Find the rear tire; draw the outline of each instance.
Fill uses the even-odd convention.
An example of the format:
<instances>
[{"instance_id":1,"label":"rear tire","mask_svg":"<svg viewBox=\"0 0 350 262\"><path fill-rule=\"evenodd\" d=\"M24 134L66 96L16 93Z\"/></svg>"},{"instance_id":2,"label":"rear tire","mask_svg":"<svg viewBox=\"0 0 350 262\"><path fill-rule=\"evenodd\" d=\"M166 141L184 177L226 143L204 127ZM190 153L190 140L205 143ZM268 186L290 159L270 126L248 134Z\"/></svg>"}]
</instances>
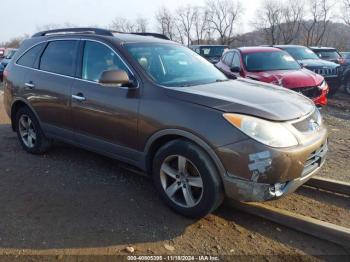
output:
<instances>
[{"instance_id":1,"label":"rear tire","mask_svg":"<svg viewBox=\"0 0 350 262\"><path fill-rule=\"evenodd\" d=\"M153 160L153 180L156 188L164 202L176 212L188 217L195 218L202 217L215 210L222 202L224 198L222 183L220 177L212 160L204 150L198 146L188 141L179 139L170 142L161 147L157 152Z\"/></svg>"},{"instance_id":2,"label":"rear tire","mask_svg":"<svg viewBox=\"0 0 350 262\"><path fill-rule=\"evenodd\" d=\"M15 119L16 130L19 141L22 146L28 153L35 154L42 154L46 152L49 148L51 143L49 139L47 139L42 130L40 126L39 122L32 111L27 107L21 107L16 114Z\"/></svg>"}]
</instances>

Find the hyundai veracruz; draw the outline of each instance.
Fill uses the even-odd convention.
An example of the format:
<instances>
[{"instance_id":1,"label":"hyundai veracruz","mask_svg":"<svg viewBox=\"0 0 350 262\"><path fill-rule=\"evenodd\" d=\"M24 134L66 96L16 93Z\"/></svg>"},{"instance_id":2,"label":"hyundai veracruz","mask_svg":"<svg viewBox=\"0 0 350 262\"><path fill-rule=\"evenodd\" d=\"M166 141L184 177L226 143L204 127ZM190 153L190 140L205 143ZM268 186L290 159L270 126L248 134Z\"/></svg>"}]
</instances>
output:
<instances>
[{"instance_id":1,"label":"hyundai veracruz","mask_svg":"<svg viewBox=\"0 0 350 262\"><path fill-rule=\"evenodd\" d=\"M324 163L327 147L327 132L319 112L311 100L295 92L276 86L245 79L230 80L210 63L193 51L176 43L149 35L114 33L108 30L88 28L74 28L41 32L24 41L4 72L5 82L5 92L4 99L6 110L12 121L12 129L17 132L20 143L27 152L34 154L44 153L54 140L60 140L131 164L147 172L153 179L155 186L161 197L171 208L183 215L191 217L201 217L215 210L222 202L224 196L241 201L262 201L278 198L294 191L318 171Z\"/></svg>"}]
</instances>

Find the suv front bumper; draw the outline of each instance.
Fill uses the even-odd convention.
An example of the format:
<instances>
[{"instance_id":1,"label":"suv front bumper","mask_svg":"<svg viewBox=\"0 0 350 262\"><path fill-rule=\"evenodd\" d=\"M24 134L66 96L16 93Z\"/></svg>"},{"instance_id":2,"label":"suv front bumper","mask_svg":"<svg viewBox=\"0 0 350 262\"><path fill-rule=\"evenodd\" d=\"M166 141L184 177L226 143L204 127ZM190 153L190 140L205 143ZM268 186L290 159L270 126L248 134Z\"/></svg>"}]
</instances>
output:
<instances>
[{"instance_id":1,"label":"suv front bumper","mask_svg":"<svg viewBox=\"0 0 350 262\"><path fill-rule=\"evenodd\" d=\"M217 148L217 153L221 160L226 170L226 174L223 179L225 192L227 197L240 201L265 201L279 198L293 192L318 172L325 162L326 154L328 150L327 143L327 131L324 129L319 132L317 140L306 145L303 145L292 148L280 149L272 148L256 142L251 139L247 140L223 147Z\"/></svg>"}]
</instances>

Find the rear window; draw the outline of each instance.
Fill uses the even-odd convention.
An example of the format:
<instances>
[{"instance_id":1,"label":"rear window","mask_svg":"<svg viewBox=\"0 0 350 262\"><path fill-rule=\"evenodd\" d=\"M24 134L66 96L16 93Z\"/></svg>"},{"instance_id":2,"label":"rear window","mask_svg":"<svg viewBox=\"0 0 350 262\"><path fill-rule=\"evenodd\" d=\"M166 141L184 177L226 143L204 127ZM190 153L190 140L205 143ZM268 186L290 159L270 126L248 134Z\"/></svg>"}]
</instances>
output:
<instances>
[{"instance_id":1,"label":"rear window","mask_svg":"<svg viewBox=\"0 0 350 262\"><path fill-rule=\"evenodd\" d=\"M78 42L74 40L62 40L60 41L53 41L49 43L44 52L41 58L40 65L41 70L69 76L73 76L75 72L75 56Z\"/></svg>"},{"instance_id":2,"label":"rear window","mask_svg":"<svg viewBox=\"0 0 350 262\"><path fill-rule=\"evenodd\" d=\"M225 50L225 46L208 46L206 47L201 47L200 50L200 54L205 57L221 57L223 53Z\"/></svg>"},{"instance_id":3,"label":"rear window","mask_svg":"<svg viewBox=\"0 0 350 262\"><path fill-rule=\"evenodd\" d=\"M17 62L17 64L24 66L31 67L33 67L36 60L41 51L45 44L46 43L42 43L35 46L25 53Z\"/></svg>"}]
</instances>

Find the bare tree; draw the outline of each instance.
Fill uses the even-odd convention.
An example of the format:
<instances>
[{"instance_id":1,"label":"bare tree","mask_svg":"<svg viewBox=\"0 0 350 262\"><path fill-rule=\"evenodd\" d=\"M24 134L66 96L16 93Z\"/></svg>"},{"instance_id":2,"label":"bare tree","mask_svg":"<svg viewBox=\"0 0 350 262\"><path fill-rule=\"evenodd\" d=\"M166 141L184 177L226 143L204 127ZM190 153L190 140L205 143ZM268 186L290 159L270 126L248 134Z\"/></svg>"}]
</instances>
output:
<instances>
[{"instance_id":1,"label":"bare tree","mask_svg":"<svg viewBox=\"0 0 350 262\"><path fill-rule=\"evenodd\" d=\"M177 32L176 34L176 31L177 29L174 16L173 15L167 8L163 7L160 7L156 13L155 19L156 19L158 26L158 27L162 34L166 35L170 40L175 40Z\"/></svg>"},{"instance_id":2,"label":"bare tree","mask_svg":"<svg viewBox=\"0 0 350 262\"><path fill-rule=\"evenodd\" d=\"M257 30L264 32L266 40L268 43L273 45L279 43L280 39L280 32L283 15L283 8L281 3L277 0L265 0L262 4L261 9L257 10L257 16L256 14L257 19L254 23Z\"/></svg>"},{"instance_id":3,"label":"bare tree","mask_svg":"<svg viewBox=\"0 0 350 262\"><path fill-rule=\"evenodd\" d=\"M36 31L44 31L56 29L67 28L72 28L77 27L77 25L67 22L66 22L62 24L57 24L53 23L40 26L38 26L36 27Z\"/></svg>"},{"instance_id":4,"label":"bare tree","mask_svg":"<svg viewBox=\"0 0 350 262\"><path fill-rule=\"evenodd\" d=\"M209 26L212 30L218 34L221 44L230 44L233 38L234 33L233 29L236 22L243 11L241 4L238 0L208 0L206 4L207 5Z\"/></svg>"},{"instance_id":5,"label":"bare tree","mask_svg":"<svg viewBox=\"0 0 350 262\"><path fill-rule=\"evenodd\" d=\"M148 25L148 21L147 19L143 17L138 17L140 18L137 18L135 22L136 22L136 28L137 32L147 32Z\"/></svg>"},{"instance_id":6,"label":"bare tree","mask_svg":"<svg viewBox=\"0 0 350 262\"><path fill-rule=\"evenodd\" d=\"M182 33L183 32L186 37L187 42L187 46L191 46L190 45L192 38L192 32L195 22L196 16L196 12L195 8L189 5L178 8L176 12L177 20L176 18L177 28L180 29Z\"/></svg>"},{"instance_id":7,"label":"bare tree","mask_svg":"<svg viewBox=\"0 0 350 262\"><path fill-rule=\"evenodd\" d=\"M1 47L10 48L18 48L23 40L30 37L30 36L26 34L26 35L21 36L13 38L12 38L8 41L1 43L0 44Z\"/></svg>"},{"instance_id":8,"label":"bare tree","mask_svg":"<svg viewBox=\"0 0 350 262\"><path fill-rule=\"evenodd\" d=\"M330 14L331 10L334 5L335 4L328 0L308 0L309 10L311 16L311 20L307 20L302 23L304 31L305 41L305 45L319 45L322 41L326 31L328 25L330 21Z\"/></svg>"},{"instance_id":9,"label":"bare tree","mask_svg":"<svg viewBox=\"0 0 350 262\"><path fill-rule=\"evenodd\" d=\"M194 7L194 28L197 44L200 44L205 41L204 40L206 37L208 41L208 39L210 35L209 31L208 16L208 10L204 9L206 8L196 6L198 7Z\"/></svg>"},{"instance_id":10,"label":"bare tree","mask_svg":"<svg viewBox=\"0 0 350 262\"><path fill-rule=\"evenodd\" d=\"M299 1L289 0L285 2L282 8L282 15L283 19L282 23L279 24L279 29L283 42L283 44L289 44L294 40L296 39L300 32L301 27L304 16L304 1Z\"/></svg>"},{"instance_id":11,"label":"bare tree","mask_svg":"<svg viewBox=\"0 0 350 262\"><path fill-rule=\"evenodd\" d=\"M110 29L121 32L135 32L137 31L137 27L136 23L134 23L125 18L121 17L116 17L112 22L111 26L110 24Z\"/></svg>"},{"instance_id":12,"label":"bare tree","mask_svg":"<svg viewBox=\"0 0 350 262\"><path fill-rule=\"evenodd\" d=\"M345 24L348 24L346 25L350 26L350 0L343 0L341 6L340 5L342 16L342 18Z\"/></svg>"}]
</instances>

